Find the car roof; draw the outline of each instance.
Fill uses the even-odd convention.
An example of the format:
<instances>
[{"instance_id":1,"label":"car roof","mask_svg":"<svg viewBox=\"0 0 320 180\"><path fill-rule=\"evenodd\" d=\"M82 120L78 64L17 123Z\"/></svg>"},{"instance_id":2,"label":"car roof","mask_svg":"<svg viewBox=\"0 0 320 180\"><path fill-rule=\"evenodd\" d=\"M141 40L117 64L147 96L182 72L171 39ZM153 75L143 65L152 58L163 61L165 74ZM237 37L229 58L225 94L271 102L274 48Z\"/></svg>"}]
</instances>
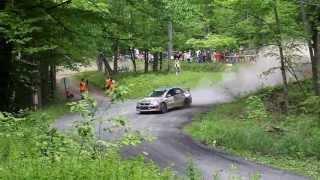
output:
<instances>
[{"instance_id":1,"label":"car roof","mask_svg":"<svg viewBox=\"0 0 320 180\"><path fill-rule=\"evenodd\" d=\"M153 90L156 91L166 91L176 88L182 89L178 87L162 87L164 88L160 88Z\"/></svg>"}]
</instances>

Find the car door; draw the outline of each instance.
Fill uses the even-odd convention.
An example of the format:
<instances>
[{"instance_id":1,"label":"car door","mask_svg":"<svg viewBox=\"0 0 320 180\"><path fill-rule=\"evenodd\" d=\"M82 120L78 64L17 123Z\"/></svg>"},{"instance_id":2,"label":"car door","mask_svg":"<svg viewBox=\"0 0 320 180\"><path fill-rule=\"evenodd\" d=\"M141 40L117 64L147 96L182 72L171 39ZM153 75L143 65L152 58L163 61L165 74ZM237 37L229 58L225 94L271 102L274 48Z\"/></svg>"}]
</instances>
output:
<instances>
[{"instance_id":1,"label":"car door","mask_svg":"<svg viewBox=\"0 0 320 180\"><path fill-rule=\"evenodd\" d=\"M175 103L175 107L179 107L184 105L184 100L185 98L183 94L183 90L179 88L175 88L174 90L175 92L174 99Z\"/></svg>"},{"instance_id":2,"label":"car door","mask_svg":"<svg viewBox=\"0 0 320 180\"><path fill-rule=\"evenodd\" d=\"M175 103L174 98L175 93L174 89L170 89L166 95L166 101L168 109L175 107Z\"/></svg>"}]
</instances>

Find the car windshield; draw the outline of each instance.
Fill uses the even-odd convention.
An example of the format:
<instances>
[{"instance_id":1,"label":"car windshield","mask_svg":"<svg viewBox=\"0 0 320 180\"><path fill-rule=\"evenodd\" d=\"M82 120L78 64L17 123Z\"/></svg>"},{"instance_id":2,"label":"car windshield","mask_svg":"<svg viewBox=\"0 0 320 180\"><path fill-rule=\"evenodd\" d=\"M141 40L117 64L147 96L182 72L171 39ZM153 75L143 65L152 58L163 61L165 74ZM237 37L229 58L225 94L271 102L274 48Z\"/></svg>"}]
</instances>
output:
<instances>
[{"instance_id":1,"label":"car windshield","mask_svg":"<svg viewBox=\"0 0 320 180\"><path fill-rule=\"evenodd\" d=\"M167 91L164 90L162 91L153 91L150 96L151 97L160 97Z\"/></svg>"}]
</instances>

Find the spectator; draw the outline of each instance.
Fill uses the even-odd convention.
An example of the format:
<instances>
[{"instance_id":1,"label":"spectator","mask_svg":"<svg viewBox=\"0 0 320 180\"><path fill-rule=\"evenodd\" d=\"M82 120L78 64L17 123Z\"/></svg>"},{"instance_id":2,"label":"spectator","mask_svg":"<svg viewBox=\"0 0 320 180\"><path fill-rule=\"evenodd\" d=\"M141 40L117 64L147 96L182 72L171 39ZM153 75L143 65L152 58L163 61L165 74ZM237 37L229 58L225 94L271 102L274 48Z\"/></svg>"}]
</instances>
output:
<instances>
[{"instance_id":1,"label":"spectator","mask_svg":"<svg viewBox=\"0 0 320 180\"><path fill-rule=\"evenodd\" d=\"M222 62L223 60L223 54L220 52L215 52L214 56L217 62Z\"/></svg>"},{"instance_id":2,"label":"spectator","mask_svg":"<svg viewBox=\"0 0 320 180\"><path fill-rule=\"evenodd\" d=\"M184 55L184 59L188 61L186 62L191 62L191 52L189 51L190 52L185 52Z\"/></svg>"},{"instance_id":3,"label":"spectator","mask_svg":"<svg viewBox=\"0 0 320 180\"><path fill-rule=\"evenodd\" d=\"M84 95L88 90L88 86L87 88L88 79L85 83L85 80L82 78L80 82L80 86L79 87L80 91L81 99L84 99Z\"/></svg>"},{"instance_id":4,"label":"spectator","mask_svg":"<svg viewBox=\"0 0 320 180\"><path fill-rule=\"evenodd\" d=\"M108 91L113 91L115 87L115 82L112 78L112 76L108 76L110 77L105 81L105 89Z\"/></svg>"},{"instance_id":5,"label":"spectator","mask_svg":"<svg viewBox=\"0 0 320 180\"><path fill-rule=\"evenodd\" d=\"M175 63L176 75L179 75L181 70L180 62L178 61L181 61L177 59L176 61L175 59Z\"/></svg>"}]
</instances>

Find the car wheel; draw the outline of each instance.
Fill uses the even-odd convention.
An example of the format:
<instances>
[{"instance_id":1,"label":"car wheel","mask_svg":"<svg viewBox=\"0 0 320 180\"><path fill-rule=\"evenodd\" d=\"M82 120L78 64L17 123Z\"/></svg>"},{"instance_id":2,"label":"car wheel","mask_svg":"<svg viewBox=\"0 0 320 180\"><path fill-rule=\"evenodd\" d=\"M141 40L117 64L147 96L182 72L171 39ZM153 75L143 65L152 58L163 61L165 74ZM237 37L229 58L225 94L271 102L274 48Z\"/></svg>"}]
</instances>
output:
<instances>
[{"instance_id":1,"label":"car wheel","mask_svg":"<svg viewBox=\"0 0 320 180\"><path fill-rule=\"evenodd\" d=\"M190 107L191 103L191 100L186 98L184 101L184 107Z\"/></svg>"},{"instance_id":2,"label":"car wheel","mask_svg":"<svg viewBox=\"0 0 320 180\"><path fill-rule=\"evenodd\" d=\"M162 113L166 113L168 111L167 106L165 103L161 103L160 106L160 112Z\"/></svg>"}]
</instances>

